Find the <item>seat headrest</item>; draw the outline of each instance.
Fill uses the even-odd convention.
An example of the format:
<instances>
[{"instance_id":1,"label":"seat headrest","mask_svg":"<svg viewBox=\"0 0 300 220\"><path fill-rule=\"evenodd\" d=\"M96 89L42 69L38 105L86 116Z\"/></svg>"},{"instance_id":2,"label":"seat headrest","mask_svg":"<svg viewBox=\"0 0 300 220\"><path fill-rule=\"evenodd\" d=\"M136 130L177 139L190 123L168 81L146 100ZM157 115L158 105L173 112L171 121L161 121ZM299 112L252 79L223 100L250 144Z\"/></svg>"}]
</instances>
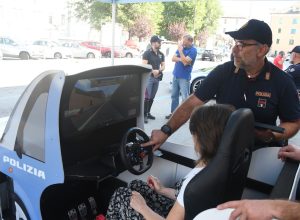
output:
<instances>
[{"instance_id":1,"label":"seat headrest","mask_svg":"<svg viewBox=\"0 0 300 220\"><path fill-rule=\"evenodd\" d=\"M240 199L241 197L249 167L252 149L254 145L254 117L251 110L242 108L235 111L231 114L225 127L219 147L215 156L208 165L189 182L185 190L184 197L185 215L185 219L192 219L200 212L207 209L216 207L217 205L226 201Z\"/></svg>"}]
</instances>

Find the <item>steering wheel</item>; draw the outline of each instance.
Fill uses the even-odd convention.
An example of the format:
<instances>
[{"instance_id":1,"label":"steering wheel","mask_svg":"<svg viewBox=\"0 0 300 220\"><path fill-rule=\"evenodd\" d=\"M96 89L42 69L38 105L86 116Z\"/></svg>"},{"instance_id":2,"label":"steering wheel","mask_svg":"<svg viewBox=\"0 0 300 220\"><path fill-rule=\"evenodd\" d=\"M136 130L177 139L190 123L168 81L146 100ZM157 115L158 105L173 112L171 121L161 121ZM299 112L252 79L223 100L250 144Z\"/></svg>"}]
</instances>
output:
<instances>
[{"instance_id":1,"label":"steering wheel","mask_svg":"<svg viewBox=\"0 0 300 220\"><path fill-rule=\"evenodd\" d=\"M153 157L152 146L146 147L141 147L141 144L149 141L149 138L145 132L139 128L135 127L133 127L128 130L123 137L121 144L120 151L121 160L129 172L133 173L131 174L139 175L147 171L152 165L153 161Z\"/></svg>"}]
</instances>

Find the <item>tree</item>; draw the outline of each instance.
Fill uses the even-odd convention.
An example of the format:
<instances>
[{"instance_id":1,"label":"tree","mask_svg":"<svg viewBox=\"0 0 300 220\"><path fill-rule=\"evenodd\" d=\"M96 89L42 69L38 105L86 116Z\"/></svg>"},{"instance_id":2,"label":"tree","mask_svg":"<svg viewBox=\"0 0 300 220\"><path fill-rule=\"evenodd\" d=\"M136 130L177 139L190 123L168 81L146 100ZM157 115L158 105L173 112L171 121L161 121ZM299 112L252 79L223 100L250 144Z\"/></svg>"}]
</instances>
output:
<instances>
[{"instance_id":1,"label":"tree","mask_svg":"<svg viewBox=\"0 0 300 220\"><path fill-rule=\"evenodd\" d=\"M208 31L204 29L205 30L200 31L196 36L197 40L199 41L199 45L197 46L204 48L206 44L207 38L208 40L209 35Z\"/></svg>"},{"instance_id":2,"label":"tree","mask_svg":"<svg viewBox=\"0 0 300 220\"><path fill-rule=\"evenodd\" d=\"M151 28L152 33L149 34L156 33L158 30L158 22L162 19L162 15L163 7L162 3L137 3L135 4L123 4L119 5L119 7L117 19L119 23L120 23L130 32L129 37L131 37L131 33L130 31L133 27L134 29L134 24L138 19L142 17L146 19Z\"/></svg>"},{"instance_id":3,"label":"tree","mask_svg":"<svg viewBox=\"0 0 300 220\"><path fill-rule=\"evenodd\" d=\"M74 15L78 18L84 21L87 21L91 26L97 30L101 30L101 27L104 22L109 20L111 17L111 4L106 3L102 3L98 1L94 0L74 0L73 4L71 6L73 9Z\"/></svg>"},{"instance_id":4,"label":"tree","mask_svg":"<svg viewBox=\"0 0 300 220\"><path fill-rule=\"evenodd\" d=\"M221 9L220 5L219 0L191 0L193 1L173 2L169 2L163 3L164 7L163 14L164 18L160 24L161 34L166 36L169 38L177 38L174 36L170 36L167 31L169 26L176 24L185 23L186 31L196 36L204 32L209 34L216 30L217 24L218 24L218 20L221 15Z\"/></svg>"},{"instance_id":5,"label":"tree","mask_svg":"<svg viewBox=\"0 0 300 220\"><path fill-rule=\"evenodd\" d=\"M180 23L178 23L170 24L168 28L168 35L169 35L171 40L176 41L177 41L182 38L182 37L186 32L186 28L184 23L182 22Z\"/></svg>"},{"instance_id":6,"label":"tree","mask_svg":"<svg viewBox=\"0 0 300 220\"><path fill-rule=\"evenodd\" d=\"M147 37L151 35L153 31L152 23L148 17L144 16L140 16L142 17L137 18L134 23L132 27L129 30L130 35L135 36L137 36L139 39L140 42L142 39Z\"/></svg>"},{"instance_id":7,"label":"tree","mask_svg":"<svg viewBox=\"0 0 300 220\"><path fill-rule=\"evenodd\" d=\"M125 29L129 32L129 39L132 35L141 38L147 37L144 35L156 33L171 39L177 39L183 33L174 31L175 28L179 31L185 31L196 36L203 32L212 33L216 28L221 12L219 0L193 0L189 1L167 2L124 4L117 4L117 22L122 24ZM100 31L102 23L111 19L111 4L99 2L95 0L74 0L73 4L76 17L89 22L92 26ZM134 29L138 29L137 24L146 28L145 33L141 33ZM141 18L146 19L142 22Z\"/></svg>"},{"instance_id":8,"label":"tree","mask_svg":"<svg viewBox=\"0 0 300 220\"><path fill-rule=\"evenodd\" d=\"M168 31L169 27L170 26L175 24L178 23L184 24L187 29L190 30L192 22L191 22L193 14L193 2L191 1L182 1L180 2L165 2L163 3L164 9L162 14L163 18L160 23L160 35L167 36L165 37L172 39L177 37L173 36L170 36Z\"/></svg>"},{"instance_id":9,"label":"tree","mask_svg":"<svg viewBox=\"0 0 300 220\"><path fill-rule=\"evenodd\" d=\"M131 36L131 30L136 22L140 17L144 17L151 26L151 31L154 33L158 32L158 25L159 21L163 19L162 15L163 7L162 3L158 2L159 3L146 3L124 4L117 4L117 10L116 22L121 23L126 30L129 31L129 39ZM91 24L91 26L99 30L101 29L101 24L111 19L111 4L106 3L102 3L98 1L94 0L74 0L73 7L73 11L75 12L75 16L80 19L86 21Z\"/></svg>"}]
</instances>

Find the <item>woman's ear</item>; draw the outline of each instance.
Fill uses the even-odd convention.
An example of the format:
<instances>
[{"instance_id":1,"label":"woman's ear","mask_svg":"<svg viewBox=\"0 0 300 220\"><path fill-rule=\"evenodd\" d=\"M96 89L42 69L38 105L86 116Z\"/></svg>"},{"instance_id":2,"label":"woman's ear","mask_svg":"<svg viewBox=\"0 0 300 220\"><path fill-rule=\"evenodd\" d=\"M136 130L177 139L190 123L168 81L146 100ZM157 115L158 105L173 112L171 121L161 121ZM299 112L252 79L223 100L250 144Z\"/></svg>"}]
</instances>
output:
<instances>
[{"instance_id":1,"label":"woman's ear","mask_svg":"<svg viewBox=\"0 0 300 220\"><path fill-rule=\"evenodd\" d=\"M199 141L198 140L197 136L196 135L192 135L194 144L195 151L198 153L201 153L201 145Z\"/></svg>"}]
</instances>

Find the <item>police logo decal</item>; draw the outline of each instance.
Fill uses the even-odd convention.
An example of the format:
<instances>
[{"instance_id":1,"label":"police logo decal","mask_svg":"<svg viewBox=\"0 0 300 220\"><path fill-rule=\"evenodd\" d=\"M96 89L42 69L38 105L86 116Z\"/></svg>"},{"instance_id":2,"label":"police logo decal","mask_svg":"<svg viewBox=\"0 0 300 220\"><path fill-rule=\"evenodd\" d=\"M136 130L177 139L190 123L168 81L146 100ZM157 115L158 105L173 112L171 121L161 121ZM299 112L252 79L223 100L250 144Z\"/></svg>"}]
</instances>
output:
<instances>
[{"instance_id":1,"label":"police logo decal","mask_svg":"<svg viewBox=\"0 0 300 220\"><path fill-rule=\"evenodd\" d=\"M257 107L260 108L266 108L267 103L267 99L263 98L259 98L257 103Z\"/></svg>"}]
</instances>

